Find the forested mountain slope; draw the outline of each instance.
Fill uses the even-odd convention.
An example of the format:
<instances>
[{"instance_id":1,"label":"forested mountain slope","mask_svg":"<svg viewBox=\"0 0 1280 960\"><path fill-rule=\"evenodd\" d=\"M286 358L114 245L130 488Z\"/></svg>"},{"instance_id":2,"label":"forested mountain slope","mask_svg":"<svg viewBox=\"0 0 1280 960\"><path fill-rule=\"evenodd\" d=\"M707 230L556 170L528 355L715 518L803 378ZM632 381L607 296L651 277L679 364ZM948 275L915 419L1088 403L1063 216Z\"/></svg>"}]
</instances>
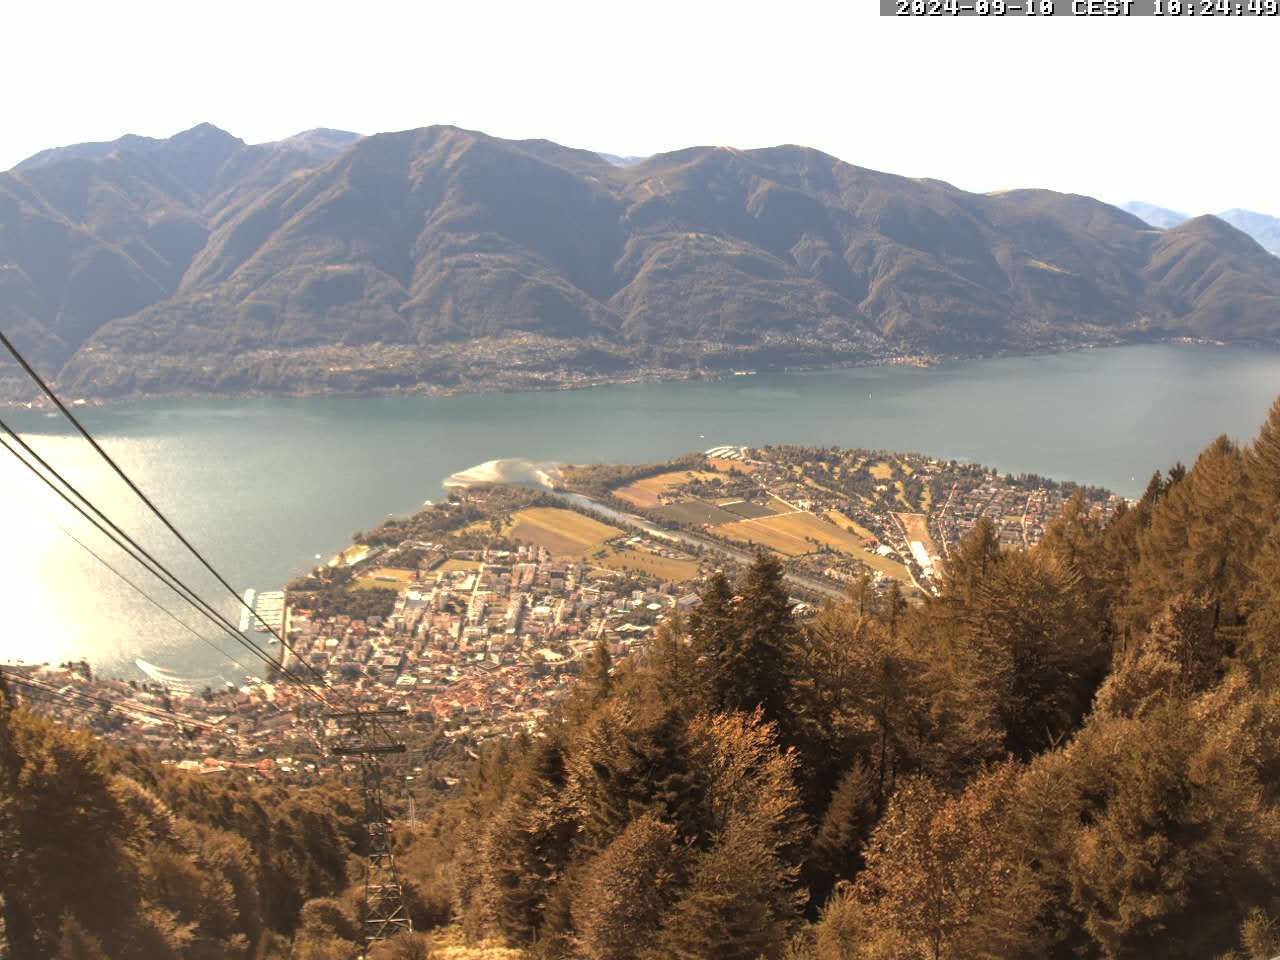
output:
<instances>
[{"instance_id":1,"label":"forested mountain slope","mask_svg":"<svg viewBox=\"0 0 1280 960\"><path fill-rule=\"evenodd\" d=\"M300 923L348 886L348 859L364 829L358 795L340 788L316 788L301 792L231 781L218 783L161 766L157 758L108 747L82 731L68 730L25 709L15 709L9 691L0 685L0 954L8 960L91 960L283 956Z\"/></svg>"},{"instance_id":2,"label":"forested mountain slope","mask_svg":"<svg viewBox=\"0 0 1280 960\"><path fill-rule=\"evenodd\" d=\"M1280 261L1216 218L1200 218L1162 233L1126 212L1088 198L1035 189L975 195L942 183L865 170L799 145L753 150L698 146L619 166L594 153L540 141L507 141L451 127L432 127L353 140L329 130L255 147L204 124L163 142L138 138L49 151L0 176L0 325L70 387L87 392L349 389L414 385L465 386L480 355L575 371L713 368L744 361L822 363L905 350L964 355L1170 335L1273 342L1280 340Z\"/></svg>"}]
</instances>

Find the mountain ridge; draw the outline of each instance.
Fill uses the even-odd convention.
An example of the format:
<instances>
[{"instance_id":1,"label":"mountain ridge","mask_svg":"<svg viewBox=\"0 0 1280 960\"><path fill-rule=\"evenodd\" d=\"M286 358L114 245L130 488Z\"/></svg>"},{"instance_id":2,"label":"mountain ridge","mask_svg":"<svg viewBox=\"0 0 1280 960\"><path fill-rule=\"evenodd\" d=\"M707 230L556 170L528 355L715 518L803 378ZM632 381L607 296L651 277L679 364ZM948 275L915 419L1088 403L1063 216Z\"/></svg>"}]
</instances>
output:
<instances>
[{"instance_id":1,"label":"mountain ridge","mask_svg":"<svg viewBox=\"0 0 1280 960\"><path fill-rule=\"evenodd\" d=\"M271 144L250 145L206 123L163 141L135 138L41 152L0 177L0 324L61 383L85 395L502 386L514 364L542 378L873 360L900 353L969 355L1165 337L1280 343L1280 262L1223 220L1158 233L1136 215L1084 196L1032 188L973 195L938 180L909 178L856 166L796 144L749 150L718 146L691 147L619 166L614 158L541 140L509 141L445 125L364 137L321 129Z\"/></svg>"},{"instance_id":2,"label":"mountain ridge","mask_svg":"<svg viewBox=\"0 0 1280 960\"><path fill-rule=\"evenodd\" d=\"M1250 236L1270 253L1280 256L1280 218L1239 208L1233 208L1214 215L1220 219ZM1190 219L1190 215L1176 211L1137 201L1132 201L1122 205L1122 209L1134 214L1153 226L1163 230L1174 227Z\"/></svg>"}]
</instances>

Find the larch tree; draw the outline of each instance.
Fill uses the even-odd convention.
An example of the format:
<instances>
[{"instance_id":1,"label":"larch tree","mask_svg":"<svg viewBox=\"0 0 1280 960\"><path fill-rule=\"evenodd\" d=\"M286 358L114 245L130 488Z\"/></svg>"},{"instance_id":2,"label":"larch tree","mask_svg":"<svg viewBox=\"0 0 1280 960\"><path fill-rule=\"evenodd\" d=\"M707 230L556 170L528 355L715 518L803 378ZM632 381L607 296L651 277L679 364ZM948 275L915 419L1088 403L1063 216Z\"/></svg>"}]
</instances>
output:
<instances>
[{"instance_id":1,"label":"larch tree","mask_svg":"<svg viewBox=\"0 0 1280 960\"><path fill-rule=\"evenodd\" d=\"M994 525L988 518L982 516L946 559L942 584L941 601L953 604L966 604L973 600L979 587L994 570L1001 560L1003 555Z\"/></svg>"},{"instance_id":2,"label":"larch tree","mask_svg":"<svg viewBox=\"0 0 1280 960\"><path fill-rule=\"evenodd\" d=\"M133 921L142 898L138 863L131 840L134 824L121 804L111 776L92 737L86 731L68 730L25 711L0 709L0 838L6 839L0 878L0 897L4 901L6 933L15 956L49 956L58 949L64 912L71 912L79 926L113 953L126 946L140 933Z\"/></svg>"},{"instance_id":3,"label":"larch tree","mask_svg":"<svg viewBox=\"0 0 1280 960\"><path fill-rule=\"evenodd\" d=\"M1202 453L1191 470L1163 494L1153 511L1149 527L1138 535L1139 556L1130 574L1128 600L1121 618L1132 631L1144 630L1169 600L1181 593L1203 594L1213 605L1215 624L1236 622L1246 584L1248 563L1259 541L1249 496L1250 485L1243 452L1226 437L1219 437Z\"/></svg>"},{"instance_id":4,"label":"larch tree","mask_svg":"<svg viewBox=\"0 0 1280 960\"><path fill-rule=\"evenodd\" d=\"M886 815L873 834L866 855L867 867L854 885L854 899L861 908L863 948L853 950L852 956L918 956L939 960L972 956L969 934L988 903L1000 897L1013 872L1006 835L1001 828L1019 771L1015 764L1003 764L979 776L958 797L950 797L922 777L906 781L896 793ZM886 940L896 947L887 954L878 950L876 940Z\"/></svg>"},{"instance_id":5,"label":"larch tree","mask_svg":"<svg viewBox=\"0 0 1280 960\"><path fill-rule=\"evenodd\" d=\"M699 602L689 616L688 631L693 684L691 709L720 709L729 700L732 681L730 661L733 651L737 626L734 615L733 590L724 574L718 571L711 576L699 595Z\"/></svg>"},{"instance_id":6,"label":"larch tree","mask_svg":"<svg viewBox=\"0 0 1280 960\"><path fill-rule=\"evenodd\" d=\"M797 883L804 844L804 820L795 778L795 753L779 749L775 725L765 722L759 708L753 714L729 713L696 718L689 730L690 764L706 772L707 782L702 797L710 826L702 842L688 855L687 883L667 914L659 940L659 956L681 960L753 960L779 958L798 919L805 896Z\"/></svg>"},{"instance_id":7,"label":"larch tree","mask_svg":"<svg viewBox=\"0 0 1280 960\"><path fill-rule=\"evenodd\" d=\"M1250 576L1244 599L1248 611L1245 638L1242 651L1256 671L1273 673L1280 651L1280 519L1267 532L1250 564Z\"/></svg>"},{"instance_id":8,"label":"larch tree","mask_svg":"<svg viewBox=\"0 0 1280 960\"><path fill-rule=\"evenodd\" d=\"M109 960L100 941L87 932L70 913L63 913L58 944L57 960Z\"/></svg>"},{"instance_id":9,"label":"larch tree","mask_svg":"<svg viewBox=\"0 0 1280 960\"><path fill-rule=\"evenodd\" d=\"M654 937L662 917L677 889L679 869L675 829L648 813L631 822L605 850L587 865L572 909L579 950L585 960L633 960Z\"/></svg>"},{"instance_id":10,"label":"larch tree","mask_svg":"<svg viewBox=\"0 0 1280 960\"><path fill-rule=\"evenodd\" d=\"M598 638L586 662L582 678L586 686L589 697L593 702L600 702L607 698L612 688L613 680L611 675L612 661L606 641L602 638Z\"/></svg>"},{"instance_id":11,"label":"larch tree","mask_svg":"<svg viewBox=\"0 0 1280 960\"><path fill-rule=\"evenodd\" d=\"M1006 748L1024 759L1072 729L1085 712L1104 669L1109 650L1102 638L1092 633L1088 617L1081 611L1077 575L1052 558L1035 553L1010 553L976 590L965 621L978 656L980 668L991 686L1005 732Z\"/></svg>"},{"instance_id":12,"label":"larch tree","mask_svg":"<svg viewBox=\"0 0 1280 960\"><path fill-rule=\"evenodd\" d=\"M1280 860L1280 824L1276 808L1266 804L1238 748L1208 725L1193 722L1184 702L1171 699L1140 720L1112 720L1091 731L1094 738L1109 741L1100 792L1094 792L1096 806L1075 839L1070 868L1072 904L1105 958L1161 955L1189 959L1222 954L1236 943L1240 923L1252 907L1271 902L1278 876L1275 864Z\"/></svg>"},{"instance_id":13,"label":"larch tree","mask_svg":"<svg viewBox=\"0 0 1280 960\"><path fill-rule=\"evenodd\" d=\"M795 629L781 564L772 554L761 551L755 558L738 585L739 598L735 606L730 647L722 666L724 697L716 709L750 711L761 707L766 719L786 726L788 693L787 652L792 643Z\"/></svg>"},{"instance_id":14,"label":"larch tree","mask_svg":"<svg viewBox=\"0 0 1280 960\"><path fill-rule=\"evenodd\" d=\"M1247 467L1253 501L1257 511L1259 529L1265 531L1280 519L1280 397L1270 407L1267 418L1247 453Z\"/></svg>"}]
</instances>

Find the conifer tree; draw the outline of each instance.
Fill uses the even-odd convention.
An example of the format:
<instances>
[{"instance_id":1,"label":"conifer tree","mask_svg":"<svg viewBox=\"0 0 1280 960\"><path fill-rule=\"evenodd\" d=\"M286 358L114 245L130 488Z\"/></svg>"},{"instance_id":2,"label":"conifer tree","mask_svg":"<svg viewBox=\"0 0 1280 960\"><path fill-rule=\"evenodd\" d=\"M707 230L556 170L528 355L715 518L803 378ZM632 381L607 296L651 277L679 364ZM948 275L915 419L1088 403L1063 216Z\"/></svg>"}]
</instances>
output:
<instances>
[{"instance_id":1,"label":"conifer tree","mask_svg":"<svg viewBox=\"0 0 1280 960\"><path fill-rule=\"evenodd\" d=\"M897 579L893 579L886 597L885 606L885 620L891 638L896 638L898 634L899 624L908 607L901 589L900 583Z\"/></svg>"},{"instance_id":2,"label":"conifer tree","mask_svg":"<svg viewBox=\"0 0 1280 960\"><path fill-rule=\"evenodd\" d=\"M633 960L655 936L662 915L676 891L678 868L674 844L676 837L675 829L647 813L633 822L586 868L579 895L573 903L573 915L580 949L585 960Z\"/></svg>"},{"instance_id":3,"label":"conifer tree","mask_svg":"<svg viewBox=\"0 0 1280 960\"><path fill-rule=\"evenodd\" d=\"M1250 497L1251 483L1244 454L1227 437L1219 437L1203 452L1190 472L1166 491L1152 512L1149 526L1137 534L1138 557L1131 567L1126 601L1118 614L1123 628L1131 639L1148 629L1156 615L1174 598L1183 594L1203 597L1212 606L1214 627L1231 627L1234 635L1246 605L1251 563L1263 536L1257 527L1255 506Z\"/></svg>"},{"instance_id":4,"label":"conifer tree","mask_svg":"<svg viewBox=\"0 0 1280 960\"><path fill-rule=\"evenodd\" d=\"M1152 475L1144 492L1137 505L1138 509L1149 517L1150 513L1174 482L1172 476L1167 479L1157 470ZM1178 469L1182 466L1179 462Z\"/></svg>"},{"instance_id":5,"label":"conifer tree","mask_svg":"<svg viewBox=\"0 0 1280 960\"><path fill-rule=\"evenodd\" d=\"M1088 630L1098 636L1100 646L1110 646L1113 608L1121 597L1125 580L1125 556L1109 542L1102 524L1089 512L1082 493L1077 491L1057 518L1049 524L1044 537L1036 549L1039 553L1052 557L1060 569L1068 573L1076 580L1083 613L1088 617Z\"/></svg>"},{"instance_id":6,"label":"conifer tree","mask_svg":"<svg viewBox=\"0 0 1280 960\"><path fill-rule=\"evenodd\" d=\"M1148 715L1181 687L1182 679L1179 664L1165 653L1144 642L1136 649L1126 652L1100 687L1095 700L1094 711L1097 716L1142 718Z\"/></svg>"},{"instance_id":7,"label":"conifer tree","mask_svg":"<svg viewBox=\"0 0 1280 960\"><path fill-rule=\"evenodd\" d=\"M1141 631L1135 628L1134 619L1128 612L1131 573L1136 567L1140 558L1139 536L1150 524L1150 508L1141 501L1131 508L1122 502L1103 529L1102 544L1103 567L1110 577L1105 582L1108 593L1107 606L1111 623L1110 633L1113 650L1122 656L1132 649Z\"/></svg>"},{"instance_id":8,"label":"conifer tree","mask_svg":"<svg viewBox=\"0 0 1280 960\"><path fill-rule=\"evenodd\" d=\"M1245 602L1248 612L1244 654L1255 671L1271 673L1280 651L1280 519L1271 526L1250 564L1248 584L1245 591Z\"/></svg>"},{"instance_id":9,"label":"conifer tree","mask_svg":"<svg viewBox=\"0 0 1280 960\"><path fill-rule=\"evenodd\" d=\"M342 957L353 957L358 951L357 941L361 938L360 924L350 907L338 899L325 897L309 900L303 907L300 914L300 928L295 943L295 952L301 957L317 960Z\"/></svg>"},{"instance_id":10,"label":"conifer tree","mask_svg":"<svg viewBox=\"0 0 1280 960\"><path fill-rule=\"evenodd\" d=\"M708 773L703 799L710 823L690 859L687 884L665 918L657 956L682 960L755 960L779 957L793 927L804 898L796 883L803 836L803 818L794 779L795 755L779 750L775 729L757 711L752 715L736 713L697 718L689 728L690 766Z\"/></svg>"},{"instance_id":11,"label":"conifer tree","mask_svg":"<svg viewBox=\"0 0 1280 960\"><path fill-rule=\"evenodd\" d=\"M7 935L15 955L37 957L55 953L60 938L63 912L71 912L79 924L112 951L128 936L140 894L138 867L131 848L134 825L123 810L98 747L86 732L67 730L27 712L2 709L0 715L0 836L7 841L0 873L0 897L4 904Z\"/></svg>"},{"instance_id":12,"label":"conifer tree","mask_svg":"<svg viewBox=\"0 0 1280 960\"><path fill-rule=\"evenodd\" d=\"M796 917L795 904L779 894L776 865L768 854L768 847L751 824L736 818L712 848L694 858L688 888L670 911L657 956L679 960L759 960L779 957Z\"/></svg>"},{"instance_id":13,"label":"conifer tree","mask_svg":"<svg viewBox=\"0 0 1280 960\"><path fill-rule=\"evenodd\" d=\"M818 903L824 903L836 881L853 879L863 866L863 850L878 817L879 787L876 776L866 762L859 757L840 779L815 833L810 855L809 886L813 899Z\"/></svg>"},{"instance_id":14,"label":"conifer tree","mask_svg":"<svg viewBox=\"0 0 1280 960\"><path fill-rule=\"evenodd\" d=\"M612 688L613 680L611 675L612 661L605 639L598 638L586 663L586 668L582 678L592 702L600 702L607 698Z\"/></svg>"},{"instance_id":15,"label":"conifer tree","mask_svg":"<svg viewBox=\"0 0 1280 960\"><path fill-rule=\"evenodd\" d=\"M675 827L684 838L696 837L707 827L699 799L705 774L689 765L686 746L687 717L679 706L659 700L615 699L605 704L580 730L568 759L568 799L579 827L577 843L584 852L601 853L632 821L647 814Z\"/></svg>"},{"instance_id":16,"label":"conifer tree","mask_svg":"<svg viewBox=\"0 0 1280 960\"><path fill-rule=\"evenodd\" d=\"M829 796L835 778L842 773L855 753L869 748L867 714L873 711L869 689L878 661L891 645L879 621L858 612L858 605L853 599L823 605L814 619L800 630L787 662L791 673L790 706L794 737L806 760L806 773L814 782L824 802Z\"/></svg>"},{"instance_id":17,"label":"conifer tree","mask_svg":"<svg viewBox=\"0 0 1280 960\"><path fill-rule=\"evenodd\" d=\"M58 945L57 960L108 960L100 942L86 931L69 912L63 914Z\"/></svg>"},{"instance_id":18,"label":"conifer tree","mask_svg":"<svg viewBox=\"0 0 1280 960\"><path fill-rule=\"evenodd\" d=\"M676 705L690 713L706 708L706 690L709 672L705 662L698 657L679 616L675 615L659 624L644 656L644 678L650 686L653 697L665 703Z\"/></svg>"},{"instance_id":19,"label":"conifer tree","mask_svg":"<svg viewBox=\"0 0 1280 960\"><path fill-rule=\"evenodd\" d=\"M1246 917L1241 926L1241 942L1248 960L1270 960L1280 952L1280 923L1267 911L1261 908L1256 908Z\"/></svg>"},{"instance_id":20,"label":"conifer tree","mask_svg":"<svg viewBox=\"0 0 1280 960\"><path fill-rule=\"evenodd\" d=\"M730 660L735 641L736 626L732 588L723 573L716 571L699 594L699 603L690 614L688 631L694 684L692 692L695 702L690 704L691 709L719 709L729 700L732 683Z\"/></svg>"},{"instance_id":21,"label":"conifer tree","mask_svg":"<svg viewBox=\"0 0 1280 960\"><path fill-rule=\"evenodd\" d=\"M1009 553L978 588L966 618L982 671L990 684L1005 731L1006 747L1016 755L1026 757L1074 727L1086 709L1101 675L1107 652L1099 638L1088 633L1089 625L1079 610L1076 576L1051 558L1025 552Z\"/></svg>"},{"instance_id":22,"label":"conifer tree","mask_svg":"<svg viewBox=\"0 0 1280 960\"><path fill-rule=\"evenodd\" d=\"M414 932L405 932L376 945L369 955L370 960L431 960L435 955L430 937L422 933Z\"/></svg>"},{"instance_id":23,"label":"conifer tree","mask_svg":"<svg viewBox=\"0 0 1280 960\"><path fill-rule=\"evenodd\" d=\"M1001 894L1011 875L1008 842L1001 826L1012 797L1019 768L1007 763L976 778L959 797L951 798L924 779L909 779L896 794L885 817L874 832L866 855L867 867L854 887L854 902L842 909L860 909L865 924L876 932L863 931L862 942L849 944L851 956L921 956L936 960L973 956L973 927L987 905Z\"/></svg>"},{"instance_id":24,"label":"conifer tree","mask_svg":"<svg viewBox=\"0 0 1280 960\"><path fill-rule=\"evenodd\" d=\"M1181 693L1200 692L1219 679L1227 652L1221 638L1221 632L1215 627L1216 609L1206 598L1182 594L1172 599L1165 609L1156 619L1143 645L1177 665L1178 673L1177 691Z\"/></svg>"},{"instance_id":25,"label":"conifer tree","mask_svg":"<svg viewBox=\"0 0 1280 960\"><path fill-rule=\"evenodd\" d=\"M1270 407L1267 419L1247 453L1247 465L1253 502L1257 512L1259 529L1266 532L1280 517L1280 397Z\"/></svg>"},{"instance_id":26,"label":"conifer tree","mask_svg":"<svg viewBox=\"0 0 1280 960\"><path fill-rule=\"evenodd\" d=\"M500 809L485 840L483 855L485 882L480 891L501 934L515 943L530 944L538 937L547 905L551 900L569 858L571 839L577 827L562 794L566 779L563 745L552 738L538 743L513 781L510 794Z\"/></svg>"},{"instance_id":27,"label":"conifer tree","mask_svg":"<svg viewBox=\"0 0 1280 960\"><path fill-rule=\"evenodd\" d=\"M975 597L979 587L1000 562L1002 554L994 525L988 518L982 517L948 557L945 565L942 590L942 600L963 604L970 602Z\"/></svg>"},{"instance_id":28,"label":"conifer tree","mask_svg":"<svg viewBox=\"0 0 1280 960\"><path fill-rule=\"evenodd\" d=\"M868 613L855 595L845 602L824 604L813 621L805 625L787 657L791 679L791 738L805 761L800 770L808 810L816 817L824 811L837 781L860 755L866 761L876 784L876 811L878 815L898 773L906 774L919 763L924 722L923 667L903 637L892 637L879 618Z\"/></svg>"},{"instance_id":29,"label":"conifer tree","mask_svg":"<svg viewBox=\"0 0 1280 960\"><path fill-rule=\"evenodd\" d=\"M767 720L783 723L786 718L788 678L786 667L786 653L793 641L794 626L781 564L773 555L762 551L756 557L739 584L739 600L734 611L734 629L729 641L730 645L721 667L720 687L724 692L715 709L750 711L761 707Z\"/></svg>"},{"instance_id":30,"label":"conifer tree","mask_svg":"<svg viewBox=\"0 0 1280 960\"><path fill-rule=\"evenodd\" d=\"M1104 742L1107 761L1102 808L1094 811L1076 838L1070 872L1072 903L1105 957L1159 956L1190 959L1221 954L1233 946L1239 925L1250 909L1274 897L1280 840L1277 811L1261 804L1257 786L1232 745L1209 734L1192 722L1184 703L1171 699L1141 721L1113 721L1094 733Z\"/></svg>"},{"instance_id":31,"label":"conifer tree","mask_svg":"<svg viewBox=\"0 0 1280 960\"><path fill-rule=\"evenodd\" d=\"M1183 589L1205 595L1214 607L1214 626L1236 622L1248 574L1248 562L1256 551L1262 533L1256 525L1244 453L1223 435L1216 439L1198 459L1189 477L1193 499L1193 508L1187 535L1187 554L1179 559L1184 570Z\"/></svg>"},{"instance_id":32,"label":"conifer tree","mask_svg":"<svg viewBox=\"0 0 1280 960\"><path fill-rule=\"evenodd\" d=\"M1138 559L1130 573L1127 597L1120 615L1126 627L1135 634L1146 632L1153 618L1169 597L1185 588L1178 567L1180 558L1187 553L1186 533L1191 521L1190 492L1187 484L1180 484L1162 496L1152 514L1148 527L1138 533Z\"/></svg>"}]
</instances>

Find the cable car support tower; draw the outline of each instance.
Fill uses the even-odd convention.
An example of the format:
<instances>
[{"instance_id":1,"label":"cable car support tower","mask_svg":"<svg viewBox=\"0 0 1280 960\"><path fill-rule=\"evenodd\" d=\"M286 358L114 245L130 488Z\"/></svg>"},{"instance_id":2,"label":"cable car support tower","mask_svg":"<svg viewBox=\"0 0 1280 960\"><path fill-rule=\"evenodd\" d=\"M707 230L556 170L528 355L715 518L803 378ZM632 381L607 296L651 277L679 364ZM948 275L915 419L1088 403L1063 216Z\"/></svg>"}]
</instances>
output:
<instances>
[{"instance_id":1,"label":"cable car support tower","mask_svg":"<svg viewBox=\"0 0 1280 960\"><path fill-rule=\"evenodd\" d=\"M363 913L363 938L362 957L367 957L369 948L373 943L393 937L402 932L412 932L412 923L405 906L403 888L391 848L391 820L383 799L381 757L404 753L407 746L388 737L385 743L374 742L372 736L374 724L385 734L381 718L402 716L404 710L377 710L325 714L326 719L333 721L340 727L342 739L330 752L335 756L356 758L360 769L368 844Z\"/></svg>"}]
</instances>

